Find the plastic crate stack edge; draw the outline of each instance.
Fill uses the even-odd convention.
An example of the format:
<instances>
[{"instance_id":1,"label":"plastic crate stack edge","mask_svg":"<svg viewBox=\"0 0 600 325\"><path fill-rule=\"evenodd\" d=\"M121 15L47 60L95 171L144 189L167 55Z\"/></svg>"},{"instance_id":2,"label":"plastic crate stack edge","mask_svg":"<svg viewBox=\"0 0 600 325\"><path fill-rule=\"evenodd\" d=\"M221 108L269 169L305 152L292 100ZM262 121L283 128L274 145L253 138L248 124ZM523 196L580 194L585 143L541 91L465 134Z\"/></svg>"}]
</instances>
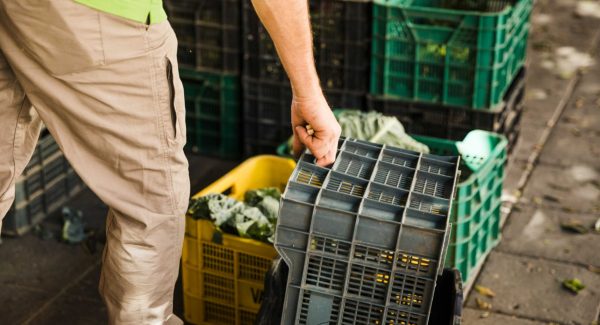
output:
<instances>
[{"instance_id":1,"label":"plastic crate stack edge","mask_svg":"<svg viewBox=\"0 0 600 325\"><path fill-rule=\"evenodd\" d=\"M311 13L312 27L315 40L315 61L323 89L329 104L333 107L358 108L365 107L366 94L369 90L371 43L371 36L372 5L371 1L359 0L350 1L346 0L311 0Z\"/></svg>"},{"instance_id":2,"label":"plastic crate stack edge","mask_svg":"<svg viewBox=\"0 0 600 325\"><path fill-rule=\"evenodd\" d=\"M178 61L185 92L186 108L187 145L186 149L191 152L228 159L238 159L241 155L241 84L240 75L242 68L242 33L241 0L165 0L163 4L171 25L178 39Z\"/></svg>"},{"instance_id":3,"label":"plastic crate stack edge","mask_svg":"<svg viewBox=\"0 0 600 325\"><path fill-rule=\"evenodd\" d=\"M234 74L223 74L191 70L182 67L179 72L183 83L186 111L187 142L186 149L192 152L229 159L239 158L241 154L241 101L240 78Z\"/></svg>"},{"instance_id":4,"label":"plastic crate stack edge","mask_svg":"<svg viewBox=\"0 0 600 325\"><path fill-rule=\"evenodd\" d=\"M371 1L309 0L314 37L315 64L320 76L323 90L331 107L351 107L364 108L369 87L371 32ZM242 14L244 35L243 50L244 155L249 156L273 152L277 146L292 134L290 112L292 91L289 80L279 59L273 43L254 11L249 0L244 0Z\"/></svg>"},{"instance_id":5,"label":"plastic crate stack edge","mask_svg":"<svg viewBox=\"0 0 600 325\"><path fill-rule=\"evenodd\" d=\"M249 0L242 0L243 48L243 75L242 79L243 97L243 108L244 156L251 156L271 152L273 147L291 134L291 117L290 113L292 94L290 82L278 57L274 45L265 28L261 23Z\"/></svg>"},{"instance_id":6,"label":"plastic crate stack edge","mask_svg":"<svg viewBox=\"0 0 600 325\"><path fill-rule=\"evenodd\" d=\"M171 24L178 38L178 60L180 66L207 72L238 74L241 70L242 53L241 48L241 0L165 0L163 3Z\"/></svg>"},{"instance_id":7,"label":"plastic crate stack edge","mask_svg":"<svg viewBox=\"0 0 600 325\"><path fill-rule=\"evenodd\" d=\"M406 323L427 324L436 278L443 266L443 259L449 238L449 222L458 174L460 158L422 154L350 139L340 140L336 163L330 168L322 168L314 165L314 157L307 153L302 156L283 196L275 242L276 248L290 268L282 324L309 324L330 322L396 324Z\"/></svg>"}]
</instances>

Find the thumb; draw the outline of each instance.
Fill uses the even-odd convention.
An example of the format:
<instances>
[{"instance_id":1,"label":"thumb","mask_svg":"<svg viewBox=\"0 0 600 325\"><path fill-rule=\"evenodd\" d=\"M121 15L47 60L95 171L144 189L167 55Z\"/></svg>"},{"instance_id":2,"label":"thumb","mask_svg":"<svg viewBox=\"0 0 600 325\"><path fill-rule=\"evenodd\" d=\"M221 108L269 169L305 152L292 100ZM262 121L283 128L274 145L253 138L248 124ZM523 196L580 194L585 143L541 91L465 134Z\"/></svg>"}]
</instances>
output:
<instances>
[{"instance_id":1,"label":"thumb","mask_svg":"<svg viewBox=\"0 0 600 325\"><path fill-rule=\"evenodd\" d=\"M307 147L312 147L313 140L312 136L308 133L308 131L305 127L301 126L296 126L295 129L297 135L299 140L303 144Z\"/></svg>"}]
</instances>

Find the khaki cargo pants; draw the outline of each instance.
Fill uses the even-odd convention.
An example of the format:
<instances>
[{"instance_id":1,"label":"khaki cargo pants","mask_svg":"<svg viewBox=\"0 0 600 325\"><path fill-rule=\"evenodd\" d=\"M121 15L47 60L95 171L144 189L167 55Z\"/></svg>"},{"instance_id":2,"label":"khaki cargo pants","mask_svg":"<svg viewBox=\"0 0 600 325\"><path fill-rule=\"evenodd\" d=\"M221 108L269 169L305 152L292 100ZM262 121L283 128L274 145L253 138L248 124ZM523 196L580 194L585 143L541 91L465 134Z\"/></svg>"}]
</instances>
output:
<instances>
[{"instance_id":1,"label":"khaki cargo pants","mask_svg":"<svg viewBox=\"0 0 600 325\"><path fill-rule=\"evenodd\" d=\"M93 191L110 207L107 222L107 242L103 256L102 274L99 289L108 308L110 324L181 324L180 320L172 314L173 291L177 276L184 230L184 216L189 196L188 166L183 151L185 132L183 88L179 78L176 58L177 40L168 22L148 26L93 10L69 0L0 0L0 220L5 216L15 197L14 181L23 171L33 152L43 121L76 171Z\"/></svg>"}]
</instances>

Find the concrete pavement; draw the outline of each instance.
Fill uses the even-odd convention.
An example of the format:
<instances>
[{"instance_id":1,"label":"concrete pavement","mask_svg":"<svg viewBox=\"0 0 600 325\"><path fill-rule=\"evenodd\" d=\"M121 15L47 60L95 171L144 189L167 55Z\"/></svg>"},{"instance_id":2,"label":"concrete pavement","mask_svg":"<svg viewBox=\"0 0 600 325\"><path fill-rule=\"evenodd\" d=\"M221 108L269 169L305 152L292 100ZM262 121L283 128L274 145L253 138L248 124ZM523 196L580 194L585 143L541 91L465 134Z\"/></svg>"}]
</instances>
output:
<instances>
[{"instance_id":1,"label":"concrete pavement","mask_svg":"<svg viewBox=\"0 0 600 325\"><path fill-rule=\"evenodd\" d=\"M505 182L506 196L512 209L503 230L503 239L487 260L473 284L489 288L497 294L494 298L485 297L473 290L468 297L464 317L464 324L598 324L600 310L600 275L596 272L600 264L600 234L592 232L592 226L600 217L600 54L598 42L600 19L575 15L576 1L538 1L533 20L534 24L530 52L530 73L527 85L528 92L523 119L521 141L509 166ZM547 60L552 60L556 47L572 47L581 53L589 53L596 64L581 75L575 75L570 78L561 77L548 68ZM562 280L579 278L587 287L576 295L562 288ZM561 229L561 223L579 222L590 230L587 234L572 233ZM483 310L477 303L477 299L491 303L491 310ZM565 38L564 30L579 31ZM529 177L525 177L528 165L531 169ZM540 43L551 44L546 47L539 46Z\"/></svg>"}]
</instances>

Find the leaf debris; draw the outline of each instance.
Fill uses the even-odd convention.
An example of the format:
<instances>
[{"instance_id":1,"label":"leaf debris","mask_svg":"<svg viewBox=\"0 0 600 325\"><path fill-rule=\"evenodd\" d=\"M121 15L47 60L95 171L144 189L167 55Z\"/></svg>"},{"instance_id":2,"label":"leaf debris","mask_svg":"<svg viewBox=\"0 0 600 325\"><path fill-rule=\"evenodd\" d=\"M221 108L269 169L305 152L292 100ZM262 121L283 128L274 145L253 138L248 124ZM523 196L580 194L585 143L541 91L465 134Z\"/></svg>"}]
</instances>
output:
<instances>
[{"instance_id":1,"label":"leaf debris","mask_svg":"<svg viewBox=\"0 0 600 325\"><path fill-rule=\"evenodd\" d=\"M491 310L492 306L492 304L483 300L479 298L475 298L477 299L475 300L478 308L482 310Z\"/></svg>"},{"instance_id":2,"label":"leaf debris","mask_svg":"<svg viewBox=\"0 0 600 325\"><path fill-rule=\"evenodd\" d=\"M570 291L575 294L577 294L586 287L585 286L579 279L575 278L572 279L565 279L562 283L564 288L568 289Z\"/></svg>"},{"instance_id":3,"label":"leaf debris","mask_svg":"<svg viewBox=\"0 0 600 325\"><path fill-rule=\"evenodd\" d=\"M563 230L574 233L581 234L585 234L589 232L589 229L579 221L577 220L568 220L570 221L561 222L560 226Z\"/></svg>"},{"instance_id":4,"label":"leaf debris","mask_svg":"<svg viewBox=\"0 0 600 325\"><path fill-rule=\"evenodd\" d=\"M484 286L476 285L474 288L479 294L492 298L496 296L495 292L489 288Z\"/></svg>"}]
</instances>

